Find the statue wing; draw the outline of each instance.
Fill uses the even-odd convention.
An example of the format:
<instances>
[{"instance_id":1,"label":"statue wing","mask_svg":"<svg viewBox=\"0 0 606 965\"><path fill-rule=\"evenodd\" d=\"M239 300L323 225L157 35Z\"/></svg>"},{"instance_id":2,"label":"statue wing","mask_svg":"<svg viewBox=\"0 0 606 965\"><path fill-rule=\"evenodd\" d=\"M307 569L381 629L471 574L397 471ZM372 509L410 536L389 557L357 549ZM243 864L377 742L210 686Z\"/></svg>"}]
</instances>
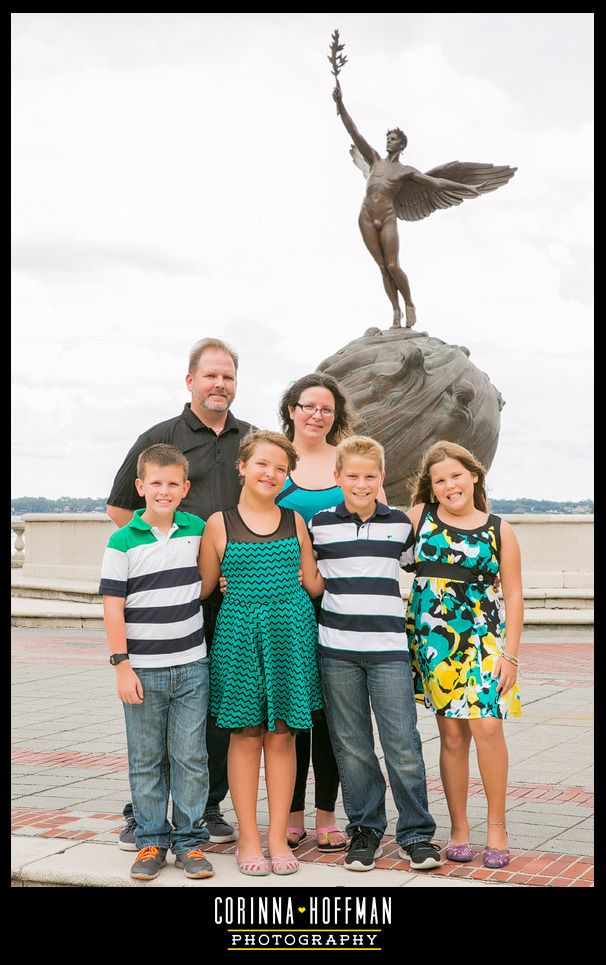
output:
<instances>
[{"instance_id":1,"label":"statue wing","mask_svg":"<svg viewBox=\"0 0 606 965\"><path fill-rule=\"evenodd\" d=\"M509 181L518 169L505 165L481 164L483 163L453 161L425 172L430 176L448 179L460 183L474 186L482 194L495 190Z\"/></svg>"},{"instance_id":2,"label":"statue wing","mask_svg":"<svg viewBox=\"0 0 606 965\"><path fill-rule=\"evenodd\" d=\"M350 148L349 152L355 165L362 171L365 179L368 179L370 170L370 166L366 161L356 146L353 143Z\"/></svg>"},{"instance_id":3,"label":"statue wing","mask_svg":"<svg viewBox=\"0 0 606 965\"><path fill-rule=\"evenodd\" d=\"M495 190L509 181L517 169L506 165L499 166L479 163L454 161L434 168L426 172L427 176L438 179L446 179L453 183L447 187L440 187L429 184L419 184L410 180L406 180L395 200L396 213L399 218L408 221L416 221L426 217L438 209L461 204L465 199ZM473 195L467 188L468 186L475 189Z\"/></svg>"}]
</instances>

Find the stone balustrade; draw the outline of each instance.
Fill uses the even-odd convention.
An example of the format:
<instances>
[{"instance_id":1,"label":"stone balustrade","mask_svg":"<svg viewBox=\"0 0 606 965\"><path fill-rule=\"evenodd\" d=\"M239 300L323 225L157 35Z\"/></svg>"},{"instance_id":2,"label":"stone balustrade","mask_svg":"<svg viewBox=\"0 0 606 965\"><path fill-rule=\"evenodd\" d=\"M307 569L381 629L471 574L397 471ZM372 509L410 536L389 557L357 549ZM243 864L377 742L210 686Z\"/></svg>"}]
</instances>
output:
<instances>
[{"instance_id":1,"label":"stone balustrade","mask_svg":"<svg viewBox=\"0 0 606 965\"><path fill-rule=\"evenodd\" d=\"M525 591L538 589L571 591L575 589L594 589L593 541L594 531L594 515L510 514L502 517L512 525L521 549L523 586ZM403 589L407 591L412 583L413 574L403 573L401 582Z\"/></svg>"},{"instance_id":2,"label":"stone balustrade","mask_svg":"<svg viewBox=\"0 0 606 965\"><path fill-rule=\"evenodd\" d=\"M102 556L110 536L116 527L105 513L33 513L24 515L21 520L25 527L25 555L21 570L21 576L39 579L82 582L99 581Z\"/></svg>"},{"instance_id":3,"label":"stone balustrade","mask_svg":"<svg viewBox=\"0 0 606 965\"><path fill-rule=\"evenodd\" d=\"M52 514L26 514L20 519L11 518L11 529L16 534L15 553L12 557L12 567L21 567L21 576L49 580L99 581L102 553L115 526L105 513ZM504 516L513 527L521 546L524 588L554 590L592 589L594 584L593 543L594 519L592 515L521 514ZM410 585L410 574L403 574L403 589ZM23 551L23 535L25 535L25 555Z\"/></svg>"},{"instance_id":4,"label":"stone balustrade","mask_svg":"<svg viewBox=\"0 0 606 965\"><path fill-rule=\"evenodd\" d=\"M11 550L14 546L14 552L11 552L11 568L22 568L25 559L24 548L24 540L25 522L22 518L16 517L11 517ZM13 539L13 533L15 538Z\"/></svg>"}]
</instances>

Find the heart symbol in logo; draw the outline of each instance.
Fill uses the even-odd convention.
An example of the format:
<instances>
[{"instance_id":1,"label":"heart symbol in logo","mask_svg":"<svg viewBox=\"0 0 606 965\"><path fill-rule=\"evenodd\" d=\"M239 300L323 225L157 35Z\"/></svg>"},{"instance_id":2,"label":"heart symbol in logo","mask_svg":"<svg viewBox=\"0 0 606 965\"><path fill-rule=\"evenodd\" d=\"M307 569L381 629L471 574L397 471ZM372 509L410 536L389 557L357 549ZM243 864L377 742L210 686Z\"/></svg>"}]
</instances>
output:
<instances>
[{"instance_id":1,"label":"heart symbol in logo","mask_svg":"<svg viewBox=\"0 0 606 965\"><path fill-rule=\"evenodd\" d=\"M300 913L304 913L306 911L306 907L302 906L304 907L299 907L298 910Z\"/></svg>"}]
</instances>

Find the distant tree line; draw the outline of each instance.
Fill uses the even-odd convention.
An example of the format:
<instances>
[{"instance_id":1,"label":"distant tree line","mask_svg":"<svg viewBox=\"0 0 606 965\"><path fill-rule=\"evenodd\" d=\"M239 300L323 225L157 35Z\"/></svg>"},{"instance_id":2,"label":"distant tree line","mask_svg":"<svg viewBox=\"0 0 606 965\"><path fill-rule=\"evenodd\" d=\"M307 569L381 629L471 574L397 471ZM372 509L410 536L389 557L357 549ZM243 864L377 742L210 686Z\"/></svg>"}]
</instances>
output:
<instances>
[{"instance_id":1,"label":"distant tree line","mask_svg":"<svg viewBox=\"0 0 606 965\"><path fill-rule=\"evenodd\" d=\"M20 497L11 501L11 515L19 516L28 513L57 513L78 512L82 513L91 512L105 512L107 499L103 497L84 497L80 498L64 496L57 499L50 499L43 497Z\"/></svg>"},{"instance_id":2,"label":"distant tree line","mask_svg":"<svg viewBox=\"0 0 606 965\"><path fill-rule=\"evenodd\" d=\"M58 499L48 499L44 497L21 497L11 501L11 515L18 516L28 513L104 512L106 507L106 499L102 497L85 497L81 498L71 497L62 497ZM515 499L490 499L490 506L493 513L502 514L542 513L561 514L594 514L594 500L587 499L576 502L566 501L562 502L521 498Z\"/></svg>"},{"instance_id":3,"label":"distant tree line","mask_svg":"<svg viewBox=\"0 0 606 965\"><path fill-rule=\"evenodd\" d=\"M553 514L594 514L594 500L586 499L578 502L564 501L563 502L531 499L527 498L518 498L516 499L489 499L491 511L498 514L548 513Z\"/></svg>"}]
</instances>

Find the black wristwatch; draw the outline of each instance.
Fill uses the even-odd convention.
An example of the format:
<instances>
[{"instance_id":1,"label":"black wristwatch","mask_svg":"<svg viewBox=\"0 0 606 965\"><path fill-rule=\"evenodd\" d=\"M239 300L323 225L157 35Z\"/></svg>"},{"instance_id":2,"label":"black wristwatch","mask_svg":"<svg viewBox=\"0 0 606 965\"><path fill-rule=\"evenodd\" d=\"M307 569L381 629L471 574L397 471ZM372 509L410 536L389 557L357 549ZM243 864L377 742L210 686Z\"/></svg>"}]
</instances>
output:
<instances>
[{"instance_id":1,"label":"black wristwatch","mask_svg":"<svg viewBox=\"0 0 606 965\"><path fill-rule=\"evenodd\" d=\"M110 664L114 666L125 660L129 659L129 653L119 653L117 654L113 654L109 657Z\"/></svg>"}]
</instances>

